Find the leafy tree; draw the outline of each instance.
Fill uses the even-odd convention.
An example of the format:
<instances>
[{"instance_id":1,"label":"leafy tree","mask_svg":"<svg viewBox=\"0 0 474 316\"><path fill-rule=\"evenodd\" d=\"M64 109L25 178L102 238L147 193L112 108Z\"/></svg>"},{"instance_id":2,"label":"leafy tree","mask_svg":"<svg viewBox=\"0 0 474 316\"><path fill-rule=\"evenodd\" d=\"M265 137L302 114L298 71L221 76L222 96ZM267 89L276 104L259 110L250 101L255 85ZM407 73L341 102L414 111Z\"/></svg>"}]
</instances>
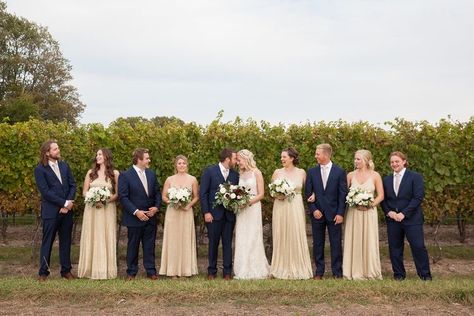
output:
<instances>
[{"instance_id":1,"label":"leafy tree","mask_svg":"<svg viewBox=\"0 0 474 316\"><path fill-rule=\"evenodd\" d=\"M19 122L27 121L31 118L40 118L39 113L39 106L33 102L32 96L27 94L23 94L15 98L5 100L2 107L0 107L0 117L2 117L4 121L12 123Z\"/></svg>"},{"instance_id":2,"label":"leafy tree","mask_svg":"<svg viewBox=\"0 0 474 316\"><path fill-rule=\"evenodd\" d=\"M60 50L59 43L53 39L47 28L38 25L25 19L6 12L6 4L0 0L0 101L1 113L3 117L13 110L5 108L25 102L25 94L30 98L30 114L36 115L33 104L37 107L38 116L44 120L51 120L55 122L65 120L72 123L76 123L85 106L80 100L77 89L68 83L72 78L71 73L72 68L68 60L64 58ZM10 122L21 121L25 119L25 115L9 117Z\"/></svg>"},{"instance_id":3,"label":"leafy tree","mask_svg":"<svg viewBox=\"0 0 474 316\"><path fill-rule=\"evenodd\" d=\"M182 120L178 118L173 116L169 117L165 116L157 116L149 120L152 122L157 126L159 127L163 127L164 126L171 123L177 123L183 125L186 123Z\"/></svg>"},{"instance_id":4,"label":"leafy tree","mask_svg":"<svg viewBox=\"0 0 474 316\"><path fill-rule=\"evenodd\" d=\"M153 118L149 119L139 116L133 116L135 117L118 118L110 124L115 125L119 125L124 123L128 123L132 128L134 128L138 125L144 123L150 123L158 127L163 127L167 125L172 123L180 125L184 125L185 123L184 121L178 118L173 116L169 117L165 116L157 116Z\"/></svg>"}]
</instances>

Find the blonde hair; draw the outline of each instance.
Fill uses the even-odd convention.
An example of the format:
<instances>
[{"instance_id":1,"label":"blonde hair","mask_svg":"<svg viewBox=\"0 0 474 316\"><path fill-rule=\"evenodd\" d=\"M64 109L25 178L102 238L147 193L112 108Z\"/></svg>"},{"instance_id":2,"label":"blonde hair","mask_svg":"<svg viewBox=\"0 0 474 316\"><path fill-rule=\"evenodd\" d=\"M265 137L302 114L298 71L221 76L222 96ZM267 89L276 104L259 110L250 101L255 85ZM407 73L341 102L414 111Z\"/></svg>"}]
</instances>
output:
<instances>
[{"instance_id":1,"label":"blonde hair","mask_svg":"<svg viewBox=\"0 0 474 316\"><path fill-rule=\"evenodd\" d=\"M256 163L254 159L254 154L248 150L247 149L243 149L238 152L238 155L246 160L248 168L252 170L257 168Z\"/></svg>"},{"instance_id":2,"label":"blonde hair","mask_svg":"<svg viewBox=\"0 0 474 316\"><path fill-rule=\"evenodd\" d=\"M397 151L395 151L390 154L389 159L393 156L396 156L405 161L404 167L408 167L408 160L406 154L402 153L404 152Z\"/></svg>"},{"instance_id":3,"label":"blonde hair","mask_svg":"<svg viewBox=\"0 0 474 316\"><path fill-rule=\"evenodd\" d=\"M178 173L177 166L178 161L181 160L185 161L186 163L187 164L188 164L188 160L186 156L182 155L179 155L175 157L174 161L174 165L175 173ZM188 167L187 166L186 171L188 171Z\"/></svg>"},{"instance_id":4,"label":"blonde hair","mask_svg":"<svg viewBox=\"0 0 474 316\"><path fill-rule=\"evenodd\" d=\"M319 149L326 153L330 158L332 156L333 151L331 145L326 143L322 143L324 144L319 144L316 148L316 150Z\"/></svg>"},{"instance_id":5,"label":"blonde hair","mask_svg":"<svg viewBox=\"0 0 474 316\"><path fill-rule=\"evenodd\" d=\"M373 170L376 168L372 159L372 155L370 151L368 150L362 149L355 151L355 155L359 154L364 162L366 166L369 170Z\"/></svg>"}]
</instances>

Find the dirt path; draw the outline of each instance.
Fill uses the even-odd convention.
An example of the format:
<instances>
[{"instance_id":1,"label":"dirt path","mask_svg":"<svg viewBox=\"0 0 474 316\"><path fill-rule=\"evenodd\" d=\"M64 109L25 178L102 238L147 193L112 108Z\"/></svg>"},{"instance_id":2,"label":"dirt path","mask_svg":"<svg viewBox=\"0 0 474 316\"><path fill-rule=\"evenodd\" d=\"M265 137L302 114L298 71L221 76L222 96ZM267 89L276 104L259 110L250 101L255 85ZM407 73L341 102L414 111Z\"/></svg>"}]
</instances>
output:
<instances>
[{"instance_id":1,"label":"dirt path","mask_svg":"<svg viewBox=\"0 0 474 316\"><path fill-rule=\"evenodd\" d=\"M420 303L415 306L386 305L367 305L331 306L327 304L319 304L311 306L295 306L253 305L239 304L235 302L229 302L225 304L213 304L209 306L165 306L143 301L118 301L115 306L103 308L88 307L84 304L69 306L58 305L39 306L33 302L16 301L0 302L0 315L80 315L153 315L233 315L243 316L248 315L474 315L474 309L459 304L441 305L432 302Z\"/></svg>"}]
</instances>

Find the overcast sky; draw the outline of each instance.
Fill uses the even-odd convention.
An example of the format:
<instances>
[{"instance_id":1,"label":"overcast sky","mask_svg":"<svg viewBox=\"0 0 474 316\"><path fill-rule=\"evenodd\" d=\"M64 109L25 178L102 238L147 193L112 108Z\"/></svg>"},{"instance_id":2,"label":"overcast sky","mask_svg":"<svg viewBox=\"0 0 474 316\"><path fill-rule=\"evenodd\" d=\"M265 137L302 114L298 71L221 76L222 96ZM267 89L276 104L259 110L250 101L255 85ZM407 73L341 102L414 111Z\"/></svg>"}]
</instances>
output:
<instances>
[{"instance_id":1,"label":"overcast sky","mask_svg":"<svg viewBox=\"0 0 474 316\"><path fill-rule=\"evenodd\" d=\"M8 11L47 27L73 66L74 85L78 88L82 100L87 106L82 118L82 123L99 122L107 124L119 117L136 116L175 116L184 120L207 124L214 119L220 109L224 110L224 120L232 120L237 116L273 122L294 123L310 121L328 121L341 119L349 121L366 120L377 124L398 117L435 122L450 115L455 119L465 121L474 115L474 0L233 0L133 0L7 0Z\"/></svg>"}]
</instances>

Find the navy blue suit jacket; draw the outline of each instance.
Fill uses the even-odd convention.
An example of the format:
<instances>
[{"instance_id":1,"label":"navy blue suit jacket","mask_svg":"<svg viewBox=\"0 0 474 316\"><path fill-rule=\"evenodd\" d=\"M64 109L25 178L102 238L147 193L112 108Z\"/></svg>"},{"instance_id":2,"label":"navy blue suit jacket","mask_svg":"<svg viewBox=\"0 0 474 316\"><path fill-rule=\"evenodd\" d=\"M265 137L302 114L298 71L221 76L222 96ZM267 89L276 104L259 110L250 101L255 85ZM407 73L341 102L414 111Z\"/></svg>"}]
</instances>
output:
<instances>
[{"instance_id":1,"label":"navy blue suit jacket","mask_svg":"<svg viewBox=\"0 0 474 316\"><path fill-rule=\"evenodd\" d=\"M346 205L345 199L348 191L347 184L346 172L333 163L327 180L326 189L324 189L321 174L321 170L319 165L308 170L305 187L305 195L307 199L313 193L315 193L316 201L312 203L308 203L309 207L311 213L318 209L325 215L318 221L321 221L325 219L329 221L333 221L335 216L338 215L344 216Z\"/></svg>"},{"instance_id":2,"label":"navy blue suit jacket","mask_svg":"<svg viewBox=\"0 0 474 316\"><path fill-rule=\"evenodd\" d=\"M59 217L59 211L65 204L66 200L74 200L76 192L76 185L71 171L67 163L63 161L58 161L58 165L62 180L62 184L48 163L47 165L38 164L34 171L35 178L37 187L41 195L41 215L42 219L53 219Z\"/></svg>"},{"instance_id":3,"label":"navy blue suit jacket","mask_svg":"<svg viewBox=\"0 0 474 316\"><path fill-rule=\"evenodd\" d=\"M383 211L387 215L389 211L394 211L403 213L405 217L401 223L405 225L412 225L423 224L424 220L421 204L424 197L424 186L423 177L418 173L406 169L400 184L399 189L398 196L395 194L393 174L384 177L383 181L384 195L385 197L381 204ZM387 217L387 221L393 221L393 219Z\"/></svg>"},{"instance_id":4,"label":"navy blue suit jacket","mask_svg":"<svg viewBox=\"0 0 474 316\"><path fill-rule=\"evenodd\" d=\"M221 220L225 215L227 220L231 221L235 221L235 214L231 211L227 210L224 206L220 205L213 206L215 199L215 195L221 183L229 182L232 184L237 185L239 181L239 174L234 170L230 169L227 181L225 181L220 169L219 164L207 167L204 171L201 177L200 192L200 197L201 211L204 215L206 212L210 212L215 220Z\"/></svg>"},{"instance_id":5,"label":"navy blue suit jacket","mask_svg":"<svg viewBox=\"0 0 474 316\"><path fill-rule=\"evenodd\" d=\"M122 225L129 227L138 227L146 225L149 222L156 225L156 216L151 217L147 222L140 221L133 213L137 210L147 211L149 208L154 206L159 208L161 203L161 195L160 186L157 180L156 175L152 170L148 169L145 170L147 180L149 196L147 195L139 176L135 169L132 167L121 173L118 180L118 192L123 211L122 214Z\"/></svg>"}]
</instances>

